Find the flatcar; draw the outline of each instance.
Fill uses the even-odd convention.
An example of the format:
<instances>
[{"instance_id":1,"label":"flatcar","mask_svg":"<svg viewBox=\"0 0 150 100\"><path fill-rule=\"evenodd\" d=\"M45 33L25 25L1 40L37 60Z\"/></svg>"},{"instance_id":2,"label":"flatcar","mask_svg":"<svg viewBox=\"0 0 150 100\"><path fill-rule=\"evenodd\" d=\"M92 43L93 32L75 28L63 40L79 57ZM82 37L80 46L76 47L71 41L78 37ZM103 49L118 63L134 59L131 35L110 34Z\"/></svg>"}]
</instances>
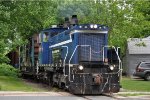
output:
<instances>
[{"instance_id":1,"label":"flatcar","mask_svg":"<svg viewBox=\"0 0 150 100\"><path fill-rule=\"evenodd\" d=\"M65 24L60 26L56 25L50 28L42 30L39 34L36 34L31 37L28 45L20 47L21 52L20 59L20 63L21 71L23 76L32 76L37 79L45 82L53 86L57 86L60 88L66 89L70 92L74 94L91 94L114 93L119 92L120 88L121 65L121 61L119 55L120 48L112 46L108 46L108 35L109 29L107 26L98 24L78 24L77 16L73 15L70 23L67 17L65 20Z\"/></svg>"}]
</instances>

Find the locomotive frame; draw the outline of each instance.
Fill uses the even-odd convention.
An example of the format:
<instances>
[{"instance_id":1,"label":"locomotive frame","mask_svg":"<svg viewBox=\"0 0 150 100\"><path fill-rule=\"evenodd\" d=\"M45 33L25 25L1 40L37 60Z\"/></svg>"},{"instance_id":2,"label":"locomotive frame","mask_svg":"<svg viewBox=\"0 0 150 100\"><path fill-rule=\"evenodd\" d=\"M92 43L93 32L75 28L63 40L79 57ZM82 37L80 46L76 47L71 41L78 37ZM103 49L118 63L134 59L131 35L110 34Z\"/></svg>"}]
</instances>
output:
<instances>
[{"instance_id":1,"label":"locomotive frame","mask_svg":"<svg viewBox=\"0 0 150 100\"><path fill-rule=\"evenodd\" d=\"M120 78L122 70L121 61L119 55L120 49L113 46L108 46L108 32L109 30L107 26L96 24L83 24L81 25L75 24L67 28L61 27L50 28L44 30L39 34L37 34L32 37L30 41L32 41L28 45L28 50L22 49L26 56L27 57L21 56L19 57L23 60L20 60L22 75L25 76L25 75L32 76L37 79L46 82L52 86L58 86L59 88L63 88L68 90L74 94L97 94L108 93L113 92L111 93L119 92L120 88ZM21 47L24 48L26 47Z\"/></svg>"}]
</instances>

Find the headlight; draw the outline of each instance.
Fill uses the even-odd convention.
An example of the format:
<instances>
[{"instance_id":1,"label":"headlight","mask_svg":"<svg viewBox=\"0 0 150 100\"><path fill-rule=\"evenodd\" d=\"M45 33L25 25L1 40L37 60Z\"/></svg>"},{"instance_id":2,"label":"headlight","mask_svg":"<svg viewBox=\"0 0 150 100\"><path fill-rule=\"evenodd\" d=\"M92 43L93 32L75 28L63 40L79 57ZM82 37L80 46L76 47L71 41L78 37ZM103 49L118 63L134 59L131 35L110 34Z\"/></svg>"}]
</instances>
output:
<instances>
[{"instance_id":1,"label":"headlight","mask_svg":"<svg viewBox=\"0 0 150 100\"><path fill-rule=\"evenodd\" d=\"M83 70L84 67L81 65L78 66L79 70Z\"/></svg>"},{"instance_id":2,"label":"headlight","mask_svg":"<svg viewBox=\"0 0 150 100\"><path fill-rule=\"evenodd\" d=\"M94 26L95 25L90 25L90 28L93 28Z\"/></svg>"},{"instance_id":3,"label":"headlight","mask_svg":"<svg viewBox=\"0 0 150 100\"><path fill-rule=\"evenodd\" d=\"M88 28L86 25L84 28Z\"/></svg>"},{"instance_id":4,"label":"headlight","mask_svg":"<svg viewBox=\"0 0 150 100\"><path fill-rule=\"evenodd\" d=\"M97 28L97 25L94 25L94 28Z\"/></svg>"},{"instance_id":5,"label":"headlight","mask_svg":"<svg viewBox=\"0 0 150 100\"><path fill-rule=\"evenodd\" d=\"M79 28L82 28L82 26L79 26Z\"/></svg>"},{"instance_id":6,"label":"headlight","mask_svg":"<svg viewBox=\"0 0 150 100\"><path fill-rule=\"evenodd\" d=\"M112 65L111 64L109 68L111 69L109 70L114 70L114 66Z\"/></svg>"},{"instance_id":7,"label":"headlight","mask_svg":"<svg viewBox=\"0 0 150 100\"><path fill-rule=\"evenodd\" d=\"M106 26L103 26L103 29L106 29Z\"/></svg>"}]
</instances>

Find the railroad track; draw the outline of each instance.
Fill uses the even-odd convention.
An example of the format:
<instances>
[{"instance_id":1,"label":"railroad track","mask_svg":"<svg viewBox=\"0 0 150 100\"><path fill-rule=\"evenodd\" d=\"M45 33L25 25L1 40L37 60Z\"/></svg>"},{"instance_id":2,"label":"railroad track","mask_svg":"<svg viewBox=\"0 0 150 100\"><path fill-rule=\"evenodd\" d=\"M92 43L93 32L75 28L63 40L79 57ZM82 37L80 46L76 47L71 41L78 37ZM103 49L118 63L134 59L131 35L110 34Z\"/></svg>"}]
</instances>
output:
<instances>
[{"instance_id":1,"label":"railroad track","mask_svg":"<svg viewBox=\"0 0 150 100\"><path fill-rule=\"evenodd\" d=\"M56 87L56 89L55 87L56 91L53 91L53 87L51 88L47 85L43 83L38 83L34 81L29 79L25 79L26 82L33 85L30 86L34 86L34 84L40 86L40 88L44 88L50 92L48 93L49 92L45 92L46 94L46 96L50 96L54 94L54 96L64 96L68 97L66 96L71 97L77 97L82 98L86 100L98 100L102 98L102 97L105 98L103 97L109 98L113 98L109 100L115 100L116 99L113 94L109 93L111 94L94 95L76 95L72 94L67 91L60 89ZM40 95L39 92L38 95Z\"/></svg>"}]
</instances>

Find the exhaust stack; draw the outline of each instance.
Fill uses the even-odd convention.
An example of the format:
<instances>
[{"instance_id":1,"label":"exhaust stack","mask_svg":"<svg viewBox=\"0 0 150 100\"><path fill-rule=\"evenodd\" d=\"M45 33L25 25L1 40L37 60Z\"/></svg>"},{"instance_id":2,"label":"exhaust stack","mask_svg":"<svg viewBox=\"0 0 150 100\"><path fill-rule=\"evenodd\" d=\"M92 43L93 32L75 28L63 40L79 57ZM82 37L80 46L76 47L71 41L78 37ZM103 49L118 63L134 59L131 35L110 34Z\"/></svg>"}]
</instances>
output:
<instances>
[{"instance_id":1,"label":"exhaust stack","mask_svg":"<svg viewBox=\"0 0 150 100\"><path fill-rule=\"evenodd\" d=\"M63 27L66 28L70 26L69 18L67 17L65 17L65 21Z\"/></svg>"},{"instance_id":2,"label":"exhaust stack","mask_svg":"<svg viewBox=\"0 0 150 100\"><path fill-rule=\"evenodd\" d=\"M73 26L78 24L78 22L77 15L72 15L71 21L71 25L73 25Z\"/></svg>"}]
</instances>

